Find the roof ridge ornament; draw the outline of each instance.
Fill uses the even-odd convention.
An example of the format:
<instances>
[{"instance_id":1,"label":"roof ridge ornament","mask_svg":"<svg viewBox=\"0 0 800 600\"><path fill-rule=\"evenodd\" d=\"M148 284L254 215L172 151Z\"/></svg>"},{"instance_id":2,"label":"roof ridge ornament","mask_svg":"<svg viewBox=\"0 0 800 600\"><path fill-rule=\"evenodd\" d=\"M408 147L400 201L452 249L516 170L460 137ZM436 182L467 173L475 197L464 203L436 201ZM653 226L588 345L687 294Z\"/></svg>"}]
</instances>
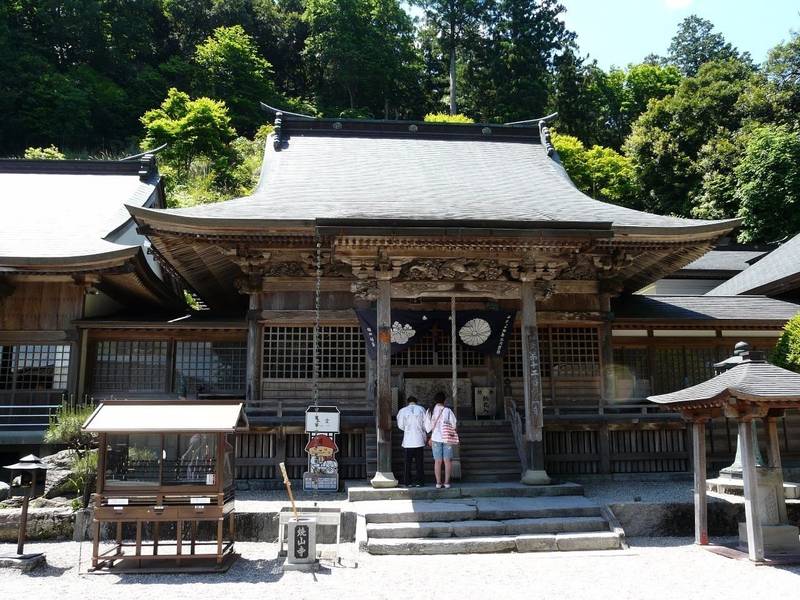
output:
<instances>
[{"instance_id":1,"label":"roof ridge ornament","mask_svg":"<svg viewBox=\"0 0 800 600\"><path fill-rule=\"evenodd\" d=\"M276 114L274 124L274 132L273 147L275 151L280 151L283 142L282 135L282 121L283 113L279 111Z\"/></svg>"},{"instance_id":2,"label":"roof ridge ornament","mask_svg":"<svg viewBox=\"0 0 800 600\"><path fill-rule=\"evenodd\" d=\"M539 120L539 128L541 141L545 148L548 157L552 157L555 152L555 148L552 142L551 137L550 130L545 119Z\"/></svg>"}]
</instances>

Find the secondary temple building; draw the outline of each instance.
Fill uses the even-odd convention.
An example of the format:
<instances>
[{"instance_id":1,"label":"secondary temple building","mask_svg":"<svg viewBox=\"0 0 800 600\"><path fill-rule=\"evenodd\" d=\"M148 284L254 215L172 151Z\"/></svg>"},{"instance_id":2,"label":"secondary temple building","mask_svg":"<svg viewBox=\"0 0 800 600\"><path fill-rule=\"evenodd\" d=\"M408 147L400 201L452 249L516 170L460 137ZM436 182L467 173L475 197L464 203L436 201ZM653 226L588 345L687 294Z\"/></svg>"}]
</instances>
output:
<instances>
[{"instance_id":1,"label":"secondary temple building","mask_svg":"<svg viewBox=\"0 0 800 600\"><path fill-rule=\"evenodd\" d=\"M576 189L560 164L544 121L532 126L468 125L307 118L279 113L266 145L260 181L252 196L191 208L167 209L154 157L146 155L125 161L0 161L0 184L5 193L0 235L0 450L14 454L39 443L51 410L62 401L154 398L244 399L251 429L236 438L237 479L256 487L279 481L278 462L286 462L292 477L300 477L306 466L303 412L315 400L340 409L339 466L342 478L371 478L375 485L392 485L400 457L392 416L412 392L426 405L436 390L449 391L455 375L464 477L545 479L554 475L690 471L690 445L681 417L646 404L646 396L674 391L706 379L741 338L757 349L771 350L785 322L800 310L792 300L792 273L771 288L759 277L744 277L782 251L724 246L738 221L704 221L654 215L594 200ZM708 427L709 461L722 466L735 452L736 429L720 418ZM790 413L781 423L785 460L800 459L800 447L790 440L800 421ZM184 291L201 301L203 310L185 309Z\"/></svg>"}]
</instances>

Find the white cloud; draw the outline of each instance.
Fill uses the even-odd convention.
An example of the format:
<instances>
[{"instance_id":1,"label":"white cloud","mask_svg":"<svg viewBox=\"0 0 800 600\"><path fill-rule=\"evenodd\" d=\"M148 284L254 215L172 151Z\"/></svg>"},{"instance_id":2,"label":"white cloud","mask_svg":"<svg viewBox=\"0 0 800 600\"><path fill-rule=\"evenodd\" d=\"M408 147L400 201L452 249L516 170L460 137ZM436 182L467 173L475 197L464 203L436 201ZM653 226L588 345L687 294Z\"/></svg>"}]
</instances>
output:
<instances>
[{"instance_id":1,"label":"white cloud","mask_svg":"<svg viewBox=\"0 0 800 600\"><path fill-rule=\"evenodd\" d=\"M693 2L693 0L663 0L663 3L666 8L670 10L678 10L688 8Z\"/></svg>"}]
</instances>

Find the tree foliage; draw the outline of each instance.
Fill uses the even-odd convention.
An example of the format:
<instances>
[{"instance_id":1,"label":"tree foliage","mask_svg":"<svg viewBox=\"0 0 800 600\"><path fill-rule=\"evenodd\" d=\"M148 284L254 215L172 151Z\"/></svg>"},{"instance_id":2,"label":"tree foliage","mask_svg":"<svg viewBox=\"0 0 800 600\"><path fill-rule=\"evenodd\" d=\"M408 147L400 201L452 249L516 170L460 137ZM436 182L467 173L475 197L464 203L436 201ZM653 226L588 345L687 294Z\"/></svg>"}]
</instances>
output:
<instances>
[{"instance_id":1,"label":"tree foliage","mask_svg":"<svg viewBox=\"0 0 800 600\"><path fill-rule=\"evenodd\" d=\"M685 76L694 76L703 64L714 61L734 59L749 62L749 55L739 53L737 49L727 42L722 34L714 31L714 27L711 22L696 15L690 15L679 24L677 33L672 39L668 52L668 61L678 67Z\"/></svg>"},{"instance_id":2,"label":"tree foliage","mask_svg":"<svg viewBox=\"0 0 800 600\"><path fill-rule=\"evenodd\" d=\"M271 65L260 56L253 40L239 24L231 27L218 27L204 42L197 46L194 57L197 68L195 91L211 98L223 100L230 110L232 124L238 131L252 135L264 118L259 102L274 102L275 92L271 79Z\"/></svg>"},{"instance_id":3,"label":"tree foliage","mask_svg":"<svg viewBox=\"0 0 800 600\"><path fill-rule=\"evenodd\" d=\"M142 150L167 144L162 155L167 164L172 164L187 172L194 160L204 156L216 169L214 176L223 179L228 177L232 157L229 144L235 138L236 133L230 122L227 108L224 102L203 97L192 100L187 93L171 88L160 107L146 112L141 119L145 129L145 136L141 144Z\"/></svg>"},{"instance_id":4,"label":"tree foliage","mask_svg":"<svg viewBox=\"0 0 800 600\"><path fill-rule=\"evenodd\" d=\"M579 189L593 198L627 206L636 204L638 191L633 174L633 167L630 159L610 148L597 145L587 148L578 138L569 135L553 134L552 141L568 174Z\"/></svg>"},{"instance_id":5,"label":"tree foliage","mask_svg":"<svg viewBox=\"0 0 800 600\"><path fill-rule=\"evenodd\" d=\"M663 214L690 215L693 203L701 194L702 174L696 166L701 150L713 137L739 130L746 116L740 109L739 100L752 75L752 70L748 65L737 60L728 60L707 63L701 67L696 76L683 79L673 94L649 103L648 108L636 121L625 143L625 152L633 161L635 171L644 191L642 208Z\"/></svg>"},{"instance_id":6,"label":"tree foliage","mask_svg":"<svg viewBox=\"0 0 800 600\"><path fill-rule=\"evenodd\" d=\"M429 113L424 116L424 122L441 123L455 123L468 124L475 123L473 119L465 115L461 114L437 113Z\"/></svg>"},{"instance_id":7,"label":"tree foliage","mask_svg":"<svg viewBox=\"0 0 800 600\"><path fill-rule=\"evenodd\" d=\"M773 364L792 371L800 373L800 315L797 315L789 320L785 326L782 334L777 343L771 358Z\"/></svg>"},{"instance_id":8,"label":"tree foliage","mask_svg":"<svg viewBox=\"0 0 800 600\"><path fill-rule=\"evenodd\" d=\"M735 168L736 184L735 199L739 206L738 216L743 219L741 241L779 241L795 235L800 229L800 133L783 125L766 125L757 128L749 135L742 159Z\"/></svg>"}]
</instances>

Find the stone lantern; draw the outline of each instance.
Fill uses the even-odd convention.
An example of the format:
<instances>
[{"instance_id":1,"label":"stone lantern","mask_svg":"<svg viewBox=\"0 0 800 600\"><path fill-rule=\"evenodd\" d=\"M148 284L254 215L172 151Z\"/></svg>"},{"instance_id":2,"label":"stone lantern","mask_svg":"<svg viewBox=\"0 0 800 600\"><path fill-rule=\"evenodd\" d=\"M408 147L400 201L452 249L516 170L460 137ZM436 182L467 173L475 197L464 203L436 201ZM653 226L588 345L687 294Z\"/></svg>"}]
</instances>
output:
<instances>
[{"instance_id":1,"label":"stone lantern","mask_svg":"<svg viewBox=\"0 0 800 600\"><path fill-rule=\"evenodd\" d=\"M46 471L48 467L39 457L30 454L20 459L17 463L2 467L12 472L12 479L15 472L19 472L20 480L20 486L12 486L10 493L23 496L22 512L20 517L17 550L16 555L8 555L0 557L0 566L14 567L23 570L30 570L44 562L44 554L38 553L25 555L24 551L29 503L31 496L35 494L37 482L37 475L39 471Z\"/></svg>"}]
</instances>

